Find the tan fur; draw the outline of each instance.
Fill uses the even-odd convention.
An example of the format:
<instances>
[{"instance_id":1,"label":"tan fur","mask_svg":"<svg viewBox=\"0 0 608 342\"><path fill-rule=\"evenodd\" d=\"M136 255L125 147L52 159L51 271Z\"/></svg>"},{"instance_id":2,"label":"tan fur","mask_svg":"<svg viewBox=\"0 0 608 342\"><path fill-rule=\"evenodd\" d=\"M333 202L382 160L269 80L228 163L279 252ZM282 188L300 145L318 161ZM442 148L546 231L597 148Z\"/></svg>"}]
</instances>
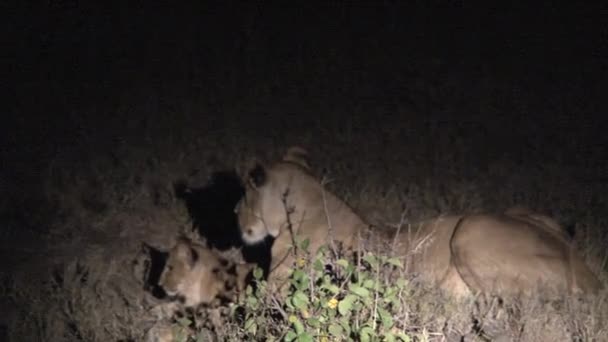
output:
<instances>
[{"instance_id":1,"label":"tan fur","mask_svg":"<svg viewBox=\"0 0 608 342\"><path fill-rule=\"evenodd\" d=\"M411 270L419 275L421 280L437 284L443 289L458 297L480 292L504 295L529 294L539 289L548 295L559 293L595 293L601 288L601 284L574 248L567 234L553 219L538 213L517 209L508 211L501 215L446 216L424 222L412 229L418 233L413 237L407 238L407 234L401 234L402 248L408 250L412 257Z\"/></svg>"},{"instance_id":2,"label":"tan fur","mask_svg":"<svg viewBox=\"0 0 608 342\"><path fill-rule=\"evenodd\" d=\"M227 295L230 289L230 285L235 285L236 279L228 270L229 264L210 249L184 238L180 238L170 252L165 267L160 278L159 284L168 295L184 297L184 306L192 307L202 304L208 304L214 301L217 297Z\"/></svg>"},{"instance_id":3,"label":"tan fur","mask_svg":"<svg viewBox=\"0 0 608 342\"><path fill-rule=\"evenodd\" d=\"M310 170L310 162L308 156L308 152L303 148L299 146L293 146L288 149L283 157L283 161L290 162L298 164L306 169Z\"/></svg>"},{"instance_id":4,"label":"tan fur","mask_svg":"<svg viewBox=\"0 0 608 342\"><path fill-rule=\"evenodd\" d=\"M172 326L169 322L165 322L161 321L156 323L146 334L144 338L144 342L173 342L176 340L173 336Z\"/></svg>"},{"instance_id":5,"label":"tan fur","mask_svg":"<svg viewBox=\"0 0 608 342\"><path fill-rule=\"evenodd\" d=\"M499 294L511 294L534 291L539 285L542 289L572 292L595 292L602 286L573 247L567 235L557 222L546 216L521 208L515 208L503 214L494 215L450 216L436 218L412 227L411 231L402 231L398 239L396 254L412 256L410 270L418 274L423 281L439 285L443 289L456 296L468 295L472 292L489 292ZM288 252L292 242L292 232L311 240L310 248L312 252L329 241L329 226L333 227L333 237L347 248L353 248L358 234L367 228L367 224L342 201L326 190L308 171L307 163L303 164L292 158L285 159L268 167L258 167L245 182L247 186L245 195L236 208L243 239L248 244L260 243L269 235L275 238L272 250L270 282L280 281L288 272L293 262L293 255Z\"/></svg>"},{"instance_id":6,"label":"tan fur","mask_svg":"<svg viewBox=\"0 0 608 342\"><path fill-rule=\"evenodd\" d=\"M343 247L350 249L353 245L359 231L368 225L356 215L349 206L325 189L308 171L308 163L302 163L300 159L291 158L289 151L284 159L268 167L263 167L264 179L263 184L257 184L249 179L245 180L246 194L237 206L236 211L244 242L248 244L261 243L268 234L275 238L271 252L272 257L270 278L271 282L284 278L289 271L293 262L293 255L289 251L289 247L293 245L293 237L295 233L303 239L309 238L310 242L309 250L314 253L320 246L328 242L331 224L334 240L342 243Z\"/></svg>"},{"instance_id":7,"label":"tan fur","mask_svg":"<svg viewBox=\"0 0 608 342\"><path fill-rule=\"evenodd\" d=\"M519 206L514 206L505 211L505 215L518 218L524 220L533 225L539 225L547 229L551 229L558 234L563 234L566 232L562 226L556 221L548 216L537 213L528 208Z\"/></svg>"}]
</instances>

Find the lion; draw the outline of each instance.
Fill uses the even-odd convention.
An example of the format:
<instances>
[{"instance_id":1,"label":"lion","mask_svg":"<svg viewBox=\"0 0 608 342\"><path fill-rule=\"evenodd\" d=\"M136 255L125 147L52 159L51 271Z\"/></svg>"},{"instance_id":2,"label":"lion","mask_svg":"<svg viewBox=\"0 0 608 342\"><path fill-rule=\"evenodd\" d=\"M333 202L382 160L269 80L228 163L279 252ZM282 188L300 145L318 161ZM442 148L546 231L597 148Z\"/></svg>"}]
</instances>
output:
<instances>
[{"instance_id":1,"label":"lion","mask_svg":"<svg viewBox=\"0 0 608 342\"><path fill-rule=\"evenodd\" d=\"M559 291L595 293L602 285L577 252L565 231L552 218L527 210L514 208L501 214L488 214L443 216L414 225L418 228L389 238L396 243L394 253L407 256L411 263L407 268L422 280L436 285L459 298L481 292L507 295L519 293L529 293L537 289L554 289ZM369 225L345 203L329 191L311 174L305 154L301 148L290 148L281 161L269 166L255 165L244 178L245 194L235 208L244 243L251 245L261 243L269 236L273 238L269 282L280 282L288 274L293 261L293 255L290 251L294 234L310 240L311 253L333 238L349 251L357 248L356 239L359 234L368 230ZM386 234L377 229L379 235Z\"/></svg>"},{"instance_id":2,"label":"lion","mask_svg":"<svg viewBox=\"0 0 608 342\"><path fill-rule=\"evenodd\" d=\"M296 233L301 240L310 239L309 251L313 253L331 237L333 241L340 242L345 250L352 250L359 232L369 226L351 208L324 187L311 173L305 150L299 147L291 147L281 160L268 167L258 164L247 173L243 180L245 187L245 194L235 208L244 243L250 245L261 243L269 236L275 239L271 248L271 258L269 282L275 282L287 276L294 260L289 248L294 245Z\"/></svg>"},{"instance_id":3,"label":"lion","mask_svg":"<svg viewBox=\"0 0 608 342\"><path fill-rule=\"evenodd\" d=\"M174 246L170 249L167 260L159 281L160 285L168 296L181 299L184 307L195 307L201 304L210 304L219 299L231 299L236 286L239 281L233 265L221 257L211 249L185 238L179 238Z\"/></svg>"},{"instance_id":4,"label":"lion","mask_svg":"<svg viewBox=\"0 0 608 342\"><path fill-rule=\"evenodd\" d=\"M595 293L602 288L600 281L585 263L564 229L552 218L527 210L516 208L501 214L458 215L439 217L419 224L413 238L411 234L400 234L401 250L405 250L411 257L409 270L418 275L422 281L434 283L444 290L459 298L479 293L486 293L507 296L538 293L542 291L547 295L569 293Z\"/></svg>"}]
</instances>

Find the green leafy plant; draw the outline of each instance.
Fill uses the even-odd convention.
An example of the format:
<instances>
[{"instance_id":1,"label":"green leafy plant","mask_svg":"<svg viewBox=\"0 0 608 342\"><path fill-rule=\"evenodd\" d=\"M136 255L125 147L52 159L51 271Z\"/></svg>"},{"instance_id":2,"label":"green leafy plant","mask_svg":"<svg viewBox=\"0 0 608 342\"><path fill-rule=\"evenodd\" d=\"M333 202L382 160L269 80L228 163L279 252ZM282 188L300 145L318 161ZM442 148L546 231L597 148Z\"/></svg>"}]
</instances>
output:
<instances>
[{"instance_id":1,"label":"green leafy plant","mask_svg":"<svg viewBox=\"0 0 608 342\"><path fill-rule=\"evenodd\" d=\"M287 342L330 341L411 341L405 329L395 319L399 314L408 290L408 283L404 278L388 279L387 274L403 269L402 260L366 253L359 258L354 263L344 258L333 260L333 255L326 246L321 247L313 257L308 250L309 240L298 242L298 255L293 266L293 270L289 278L290 287L285 298L277 298L275 294L268 292L268 287L265 281L261 280L261 271L256 274L258 288L254 291L248 286L246 299L241 303L247 312L243 329L246 337L256 339L266 339L270 336ZM259 329L263 326L274 325L273 331Z\"/></svg>"}]
</instances>

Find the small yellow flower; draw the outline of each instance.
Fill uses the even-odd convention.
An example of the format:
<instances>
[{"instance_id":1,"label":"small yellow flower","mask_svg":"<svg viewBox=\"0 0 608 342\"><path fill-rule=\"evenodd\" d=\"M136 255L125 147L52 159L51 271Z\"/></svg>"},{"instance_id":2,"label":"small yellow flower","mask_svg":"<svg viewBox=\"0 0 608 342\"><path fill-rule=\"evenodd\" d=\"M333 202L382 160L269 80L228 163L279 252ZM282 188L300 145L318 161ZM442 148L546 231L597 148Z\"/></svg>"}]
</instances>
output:
<instances>
[{"instance_id":1,"label":"small yellow flower","mask_svg":"<svg viewBox=\"0 0 608 342\"><path fill-rule=\"evenodd\" d=\"M289 322L291 323L295 323L297 321L297 317L294 315L290 315L288 319Z\"/></svg>"},{"instance_id":2,"label":"small yellow flower","mask_svg":"<svg viewBox=\"0 0 608 342\"><path fill-rule=\"evenodd\" d=\"M334 309L336 308L338 304L338 300L335 298L333 298L329 300L327 304L330 309Z\"/></svg>"},{"instance_id":3,"label":"small yellow flower","mask_svg":"<svg viewBox=\"0 0 608 342\"><path fill-rule=\"evenodd\" d=\"M301 309L301 314L304 319L308 319L311 316L308 310L304 309Z\"/></svg>"},{"instance_id":4,"label":"small yellow flower","mask_svg":"<svg viewBox=\"0 0 608 342\"><path fill-rule=\"evenodd\" d=\"M327 336L323 336L320 338L320 342L329 342L329 340Z\"/></svg>"},{"instance_id":5,"label":"small yellow flower","mask_svg":"<svg viewBox=\"0 0 608 342\"><path fill-rule=\"evenodd\" d=\"M298 268L299 267L304 267L306 264L306 260L303 258L299 258L297 261Z\"/></svg>"}]
</instances>

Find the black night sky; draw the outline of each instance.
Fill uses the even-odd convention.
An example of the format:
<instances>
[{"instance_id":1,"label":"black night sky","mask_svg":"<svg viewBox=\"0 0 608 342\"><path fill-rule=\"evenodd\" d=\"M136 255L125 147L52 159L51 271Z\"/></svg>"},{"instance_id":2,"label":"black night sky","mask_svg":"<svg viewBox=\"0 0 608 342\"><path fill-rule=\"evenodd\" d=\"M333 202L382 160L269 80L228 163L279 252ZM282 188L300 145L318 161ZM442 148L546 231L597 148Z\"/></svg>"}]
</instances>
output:
<instances>
[{"instance_id":1,"label":"black night sky","mask_svg":"<svg viewBox=\"0 0 608 342\"><path fill-rule=\"evenodd\" d=\"M211 173L234 169L252 157L274 158L292 143L307 147L320 172L329 172L338 180L335 189L357 207L394 198L394 204L379 205L391 219L407 206L414 217L424 217L444 210L499 209L521 202L571 223L582 216L595 218L596 250L605 246L608 179L608 105L608 6L597 3L514 5L507 2L478 6L466 1L446 1L442 3L384 1L380 2L227 2L158 3L146 1L96 2L60 0L37 3L2 3L0 73L3 104L0 134L0 255L6 265L43 265L41 255L67 255L86 246L118 245L112 237L121 236L125 259L135 245L175 225L169 219L179 206L172 185L182 178L194 186L203 186ZM463 203L446 205L406 197L417 186L424 190L424 184L438 184L432 195L457 192L455 184L469 184L482 194L474 206L467 196ZM7 267L1 281L10 284L18 267ZM39 255L28 252L34 249L50 250Z\"/></svg>"}]
</instances>

